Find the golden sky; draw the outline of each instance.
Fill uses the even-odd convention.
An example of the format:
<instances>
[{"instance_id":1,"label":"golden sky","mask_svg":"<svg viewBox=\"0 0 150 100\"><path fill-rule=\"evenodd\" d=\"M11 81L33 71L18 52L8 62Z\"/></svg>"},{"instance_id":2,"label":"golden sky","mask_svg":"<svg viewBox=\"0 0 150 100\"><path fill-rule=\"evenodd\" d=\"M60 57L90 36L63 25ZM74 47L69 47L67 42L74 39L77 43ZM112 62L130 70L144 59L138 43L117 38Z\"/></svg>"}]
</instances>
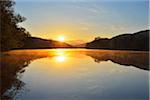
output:
<instances>
[{"instance_id":1,"label":"golden sky","mask_svg":"<svg viewBox=\"0 0 150 100\"><path fill-rule=\"evenodd\" d=\"M15 9L17 13L19 13L27 18L28 19L24 22L20 24L20 25L24 27L30 32L32 36L35 36L48 39L58 39L59 36L64 36L66 41L79 40L86 41L90 41L94 39L94 38L98 36L103 37L108 37L108 38L121 34L126 33L130 33L142 30L148 28L148 1L146 0L137 0L131 1L133 0L113 1L107 1L103 0L103 2L98 2L101 0L94 0L90 2L86 1L78 0L61 0L63 1L57 0L43 0L39 1L33 0L32 1L28 0L16 0L16 4Z\"/></svg>"}]
</instances>

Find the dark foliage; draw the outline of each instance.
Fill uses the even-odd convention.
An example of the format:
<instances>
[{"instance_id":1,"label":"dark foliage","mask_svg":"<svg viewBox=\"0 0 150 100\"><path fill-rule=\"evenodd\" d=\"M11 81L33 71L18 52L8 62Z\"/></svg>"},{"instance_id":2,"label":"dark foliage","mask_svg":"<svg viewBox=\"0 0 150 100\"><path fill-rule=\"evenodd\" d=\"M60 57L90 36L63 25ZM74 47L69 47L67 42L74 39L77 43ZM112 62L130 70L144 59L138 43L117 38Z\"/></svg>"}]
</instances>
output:
<instances>
[{"instance_id":1,"label":"dark foliage","mask_svg":"<svg viewBox=\"0 0 150 100\"><path fill-rule=\"evenodd\" d=\"M137 50L148 51L149 49L149 30L143 30L145 31L141 31L133 34L125 34L119 35L110 39L104 38L95 39L95 40L86 44L86 48L104 49L109 49L124 50Z\"/></svg>"},{"instance_id":2,"label":"dark foliage","mask_svg":"<svg viewBox=\"0 0 150 100\"><path fill-rule=\"evenodd\" d=\"M8 0L3 0L1 1L0 2L0 19L1 19L0 21L1 25L0 29L1 43L1 51L11 50L11 49L15 48L19 48L23 46L23 40L28 37L30 37L29 31L28 33L24 28L18 26L18 23L22 22L26 19L20 15L15 13L13 7L15 3L14 1Z\"/></svg>"},{"instance_id":3,"label":"dark foliage","mask_svg":"<svg viewBox=\"0 0 150 100\"><path fill-rule=\"evenodd\" d=\"M86 47L89 48L94 48L105 49L109 49L109 41L111 41L107 38L98 38L100 39L95 38L95 40L89 43L87 43Z\"/></svg>"},{"instance_id":4,"label":"dark foliage","mask_svg":"<svg viewBox=\"0 0 150 100\"><path fill-rule=\"evenodd\" d=\"M52 40L43 39L35 37L28 37L30 38L26 38L24 41L24 46L21 48L26 49L40 49L51 48L55 48L64 47L65 48L70 47L72 46L68 44L63 42L60 42Z\"/></svg>"}]
</instances>

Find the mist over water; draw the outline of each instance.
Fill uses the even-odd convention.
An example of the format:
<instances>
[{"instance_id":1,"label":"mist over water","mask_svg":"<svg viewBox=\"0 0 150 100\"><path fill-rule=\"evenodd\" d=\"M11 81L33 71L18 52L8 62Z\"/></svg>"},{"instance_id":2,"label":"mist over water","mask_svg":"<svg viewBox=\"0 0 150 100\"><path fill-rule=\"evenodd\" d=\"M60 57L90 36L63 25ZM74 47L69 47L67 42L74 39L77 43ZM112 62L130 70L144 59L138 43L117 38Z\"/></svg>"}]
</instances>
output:
<instances>
[{"instance_id":1,"label":"mist over water","mask_svg":"<svg viewBox=\"0 0 150 100\"><path fill-rule=\"evenodd\" d=\"M100 50L84 49L50 49L52 50L46 49L42 50L16 50L4 53L1 58L2 86L2 98L7 99L11 99L32 100L36 99L37 100L50 100L48 99L57 100L105 100L112 99L116 100L125 99L148 100L149 94L149 85L148 81L149 81L148 75L149 71L149 61L148 52L134 51Z\"/></svg>"}]
</instances>

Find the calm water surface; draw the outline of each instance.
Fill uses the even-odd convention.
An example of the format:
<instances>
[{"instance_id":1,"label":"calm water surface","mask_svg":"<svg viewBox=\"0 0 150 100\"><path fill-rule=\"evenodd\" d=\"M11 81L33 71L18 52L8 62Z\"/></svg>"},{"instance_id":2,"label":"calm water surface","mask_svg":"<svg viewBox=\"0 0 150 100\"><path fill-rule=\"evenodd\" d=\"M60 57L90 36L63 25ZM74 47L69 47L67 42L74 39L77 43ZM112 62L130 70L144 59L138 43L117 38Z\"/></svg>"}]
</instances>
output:
<instances>
[{"instance_id":1,"label":"calm water surface","mask_svg":"<svg viewBox=\"0 0 150 100\"><path fill-rule=\"evenodd\" d=\"M2 89L1 95L4 100L10 99L15 100L130 100L148 100L149 96L149 85L148 81L149 81L148 75L149 71L149 65L148 52L130 51L123 51L101 50L97 50L75 49L50 49L52 50L46 49L48 50L16 50L4 53L1 58L1 63Z\"/></svg>"}]
</instances>

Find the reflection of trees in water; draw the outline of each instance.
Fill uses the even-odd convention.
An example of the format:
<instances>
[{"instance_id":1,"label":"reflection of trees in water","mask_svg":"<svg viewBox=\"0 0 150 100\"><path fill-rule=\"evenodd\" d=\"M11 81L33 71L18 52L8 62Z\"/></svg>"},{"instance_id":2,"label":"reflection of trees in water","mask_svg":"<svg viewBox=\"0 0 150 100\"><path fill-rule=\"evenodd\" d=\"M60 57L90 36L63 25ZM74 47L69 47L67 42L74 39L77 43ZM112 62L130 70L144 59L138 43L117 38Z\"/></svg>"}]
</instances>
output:
<instances>
[{"instance_id":1,"label":"reflection of trees in water","mask_svg":"<svg viewBox=\"0 0 150 100\"><path fill-rule=\"evenodd\" d=\"M14 99L16 95L21 94L21 93L26 91L25 84L25 83L20 80L22 73L24 73L25 69L24 68L28 66L32 60L44 57L47 55L26 55L26 56L22 54L23 55L17 54L19 55L11 54L5 54L3 55L2 56L0 60L1 64L0 68L1 70L1 99L7 100Z\"/></svg>"},{"instance_id":2,"label":"reflection of trees in water","mask_svg":"<svg viewBox=\"0 0 150 100\"><path fill-rule=\"evenodd\" d=\"M149 70L149 53L147 52L148 53L144 52L135 52L137 51L133 52L135 51L131 52L124 52L126 51L121 52L117 51L119 52L115 51L109 51L105 52L88 52L85 54L91 57L95 59L93 60L98 63L100 63L102 61L106 61L110 60L115 63L122 65L129 66L133 66L141 69L148 70Z\"/></svg>"},{"instance_id":3,"label":"reflection of trees in water","mask_svg":"<svg viewBox=\"0 0 150 100\"><path fill-rule=\"evenodd\" d=\"M47 57L53 57L54 55L54 53L59 53L57 52L50 53L49 51L40 51L34 50L36 51L28 50L30 51L25 50L27 51L17 51L3 54L0 59L1 65L0 67L1 71L1 98L5 100L12 99L13 99L19 95L20 93L20 95L27 90L24 82L22 82L20 78L23 72L24 73L25 71L25 67L27 67L33 60L42 58ZM95 62L99 63L102 61L106 61L110 60L115 63L117 63L123 65L129 66L129 65L146 70L149 70L149 58L148 53L140 52L130 52L120 51L102 50L98 51L94 50L90 51L91 50L79 51L75 50L77 51L63 51L64 53L62 54L64 54L68 53L77 55L81 53L81 54L85 54L94 58Z\"/></svg>"}]
</instances>

